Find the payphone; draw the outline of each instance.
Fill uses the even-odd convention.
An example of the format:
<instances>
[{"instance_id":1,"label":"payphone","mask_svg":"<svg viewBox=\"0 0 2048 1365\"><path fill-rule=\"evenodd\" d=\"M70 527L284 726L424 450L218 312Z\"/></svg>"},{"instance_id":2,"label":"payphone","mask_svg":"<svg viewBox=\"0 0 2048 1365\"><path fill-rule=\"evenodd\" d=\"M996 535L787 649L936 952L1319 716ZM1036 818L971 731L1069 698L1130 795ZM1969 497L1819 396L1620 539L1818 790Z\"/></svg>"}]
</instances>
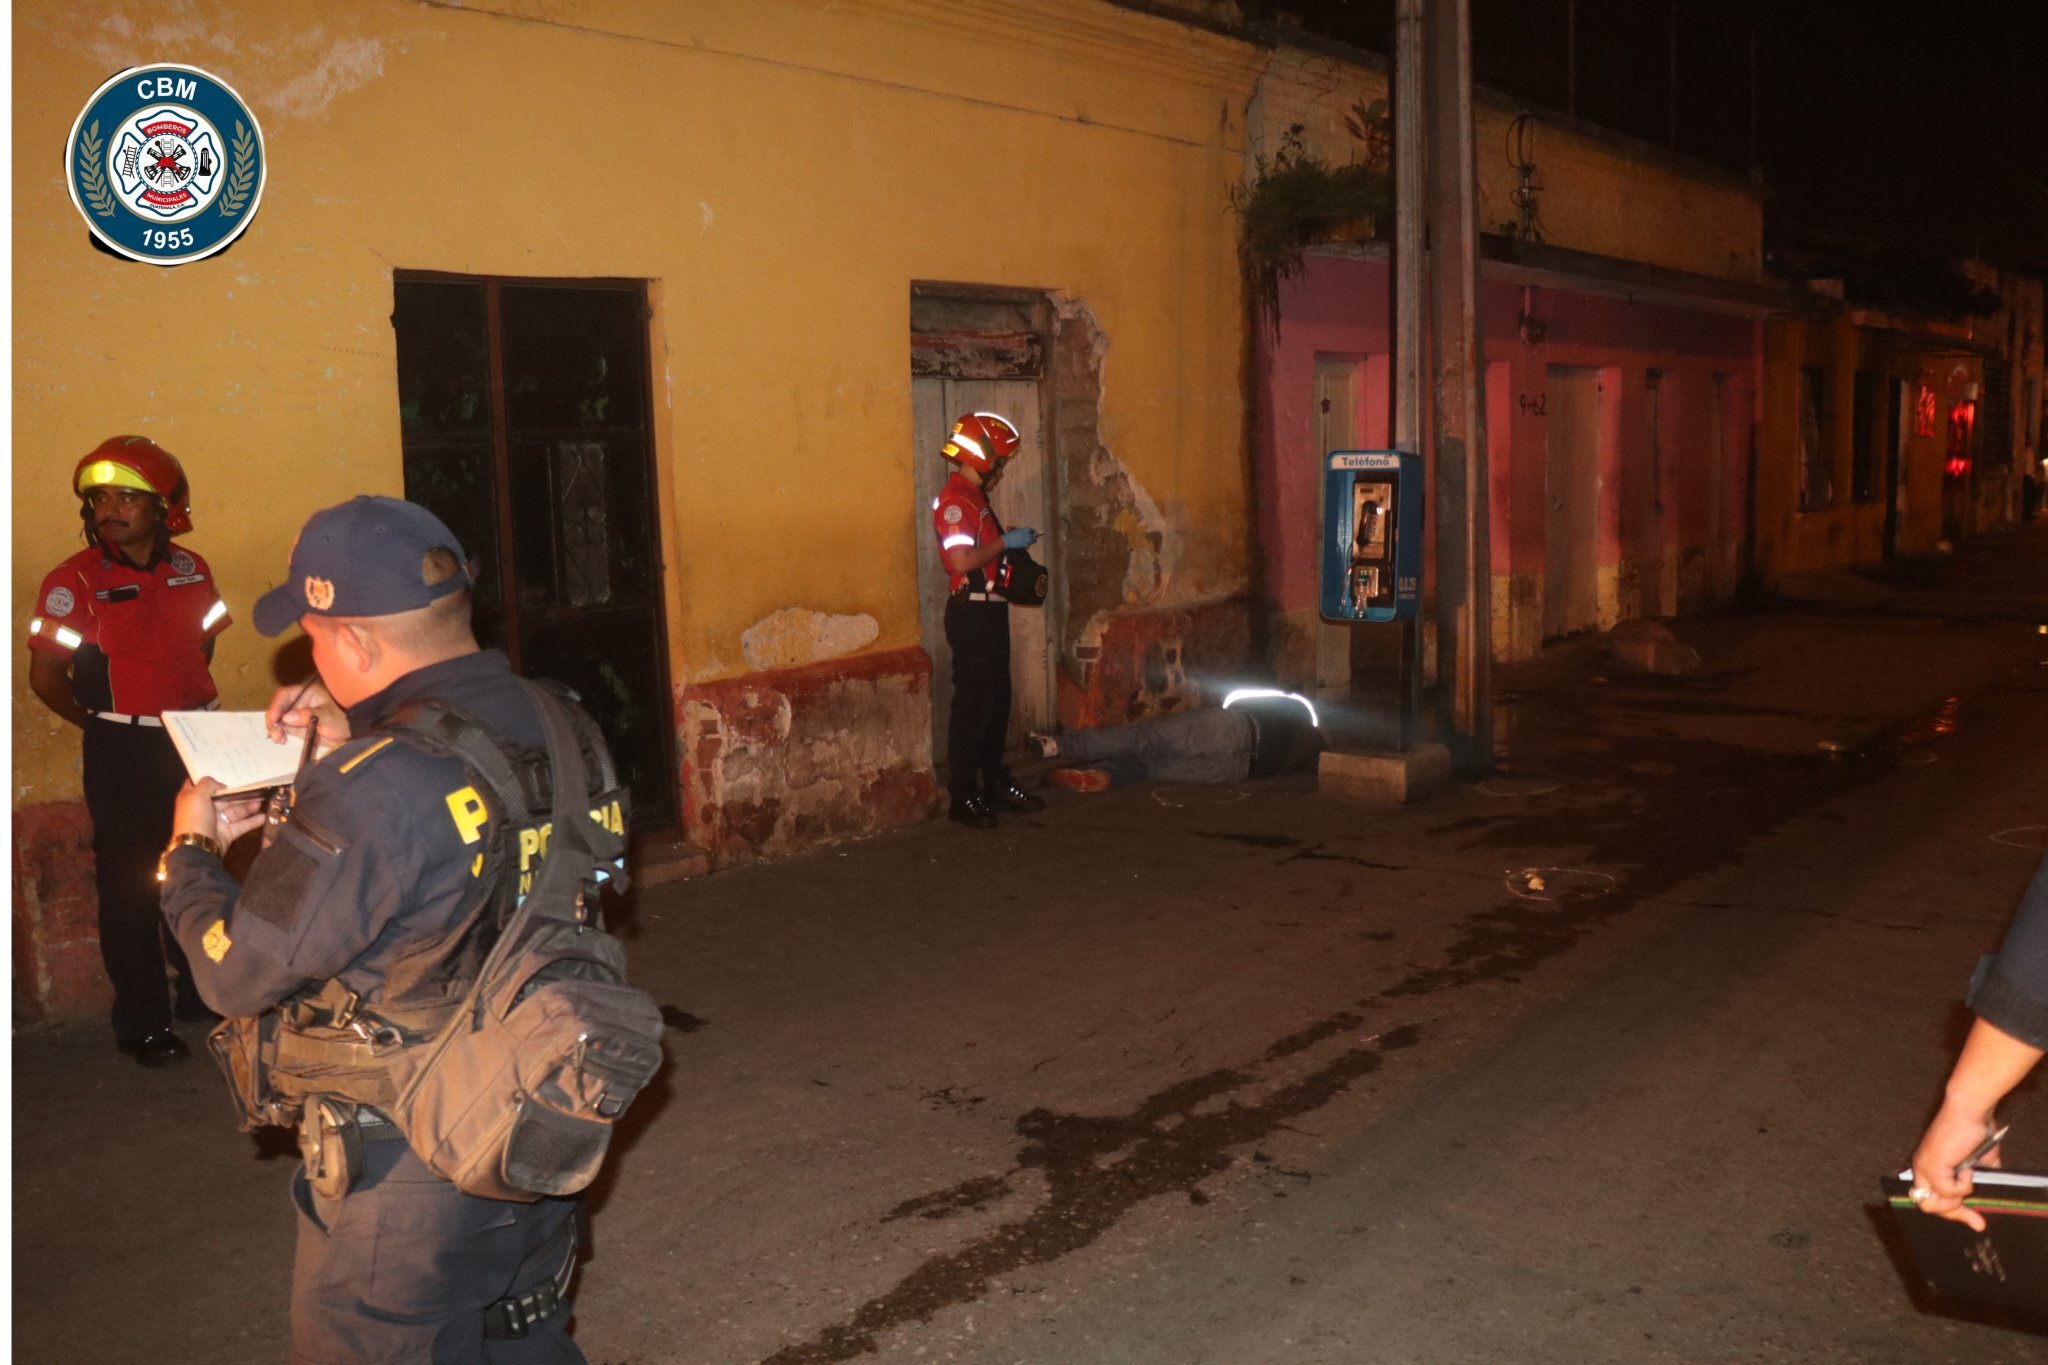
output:
<instances>
[{"instance_id":1,"label":"payphone","mask_svg":"<svg viewBox=\"0 0 2048 1365\"><path fill-rule=\"evenodd\" d=\"M1420 456L1391 451L1336 451L1327 453L1324 472L1324 512L1322 534L1321 616L1331 622L1390 621L1414 618L1419 597L1423 541L1423 485Z\"/></svg>"}]
</instances>

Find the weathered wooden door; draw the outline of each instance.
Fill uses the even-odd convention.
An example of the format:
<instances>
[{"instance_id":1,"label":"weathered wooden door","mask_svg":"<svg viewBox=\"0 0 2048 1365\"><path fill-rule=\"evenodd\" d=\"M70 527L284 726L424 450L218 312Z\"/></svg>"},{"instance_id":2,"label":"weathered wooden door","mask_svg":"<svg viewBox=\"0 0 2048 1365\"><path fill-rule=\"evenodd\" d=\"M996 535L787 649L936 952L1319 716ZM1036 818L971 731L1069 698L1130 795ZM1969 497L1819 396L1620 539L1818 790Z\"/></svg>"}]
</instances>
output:
<instances>
[{"instance_id":1,"label":"weathered wooden door","mask_svg":"<svg viewBox=\"0 0 2048 1365\"><path fill-rule=\"evenodd\" d=\"M635 830L673 828L678 812L649 414L646 291L637 281L507 281L401 274L395 285L394 311L406 497L432 509L462 541L475 573L473 618L480 642L505 650L517 672L571 685L598 722L632 792Z\"/></svg>"},{"instance_id":2,"label":"weathered wooden door","mask_svg":"<svg viewBox=\"0 0 2048 1365\"><path fill-rule=\"evenodd\" d=\"M1552 638L1595 627L1598 615L1597 575L1599 487L1600 371L1590 368L1550 366L1547 378L1545 593L1544 637Z\"/></svg>"},{"instance_id":3,"label":"weathered wooden door","mask_svg":"<svg viewBox=\"0 0 2048 1365\"><path fill-rule=\"evenodd\" d=\"M933 762L944 763L951 698L951 653L945 642L943 620L948 579L939 557L930 511L953 468L937 454L957 417L980 410L1000 414L1017 426L1022 441L989 499L1004 527L1033 526L1042 536L1029 553L1051 569L1058 565L1059 534L1051 466L1042 436L1039 384L1035 380L976 379L918 376L912 380L913 416L912 460L915 473L916 512L913 531L917 539L921 637L933 662ZM1012 668L1011 744L1021 743L1027 732L1051 730L1056 713L1050 608L1010 607Z\"/></svg>"}]
</instances>

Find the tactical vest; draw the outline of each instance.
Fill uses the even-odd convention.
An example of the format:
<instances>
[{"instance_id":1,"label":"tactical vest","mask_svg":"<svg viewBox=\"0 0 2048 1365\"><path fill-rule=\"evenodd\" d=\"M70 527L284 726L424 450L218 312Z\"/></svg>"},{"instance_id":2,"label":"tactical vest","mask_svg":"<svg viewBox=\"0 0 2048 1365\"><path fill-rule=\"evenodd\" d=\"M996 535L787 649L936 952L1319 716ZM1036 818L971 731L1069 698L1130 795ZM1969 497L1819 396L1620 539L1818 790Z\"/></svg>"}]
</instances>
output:
<instances>
[{"instance_id":1,"label":"tactical vest","mask_svg":"<svg viewBox=\"0 0 2048 1365\"><path fill-rule=\"evenodd\" d=\"M212 1045L235 1091L241 1129L297 1125L317 1099L371 1107L388 1117L412 1059L405 1054L438 1035L458 1010L545 858L556 805L547 749L514 744L476 716L449 703L428 699L403 708L377 730L434 757L457 757L489 810L489 831L478 864L470 903L454 927L408 954L403 967L388 974L383 999L369 1007L337 979L302 992L256 1018L227 1020L216 1030ZM590 790L573 808L588 811L622 854L628 797L595 724L580 707L566 704ZM287 817L318 843L334 846L333 836L297 811ZM601 912L594 888L587 901L591 928L602 930ZM625 883L622 857L609 876L622 889ZM615 966L623 978L623 952Z\"/></svg>"}]
</instances>

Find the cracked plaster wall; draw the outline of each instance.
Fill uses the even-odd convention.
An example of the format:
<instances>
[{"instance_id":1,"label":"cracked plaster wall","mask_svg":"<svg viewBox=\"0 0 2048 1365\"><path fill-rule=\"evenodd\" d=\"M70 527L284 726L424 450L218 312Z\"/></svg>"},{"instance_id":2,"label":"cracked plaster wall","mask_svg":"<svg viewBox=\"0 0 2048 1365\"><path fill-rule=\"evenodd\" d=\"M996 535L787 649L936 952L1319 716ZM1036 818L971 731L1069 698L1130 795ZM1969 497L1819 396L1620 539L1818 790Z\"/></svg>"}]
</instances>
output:
<instances>
[{"instance_id":1,"label":"cracked plaster wall","mask_svg":"<svg viewBox=\"0 0 2048 1365\"><path fill-rule=\"evenodd\" d=\"M1062 466L1066 542L1057 582L1066 630L1060 653L1059 714L1066 726L1114 723L1181 710L1202 700L1205 680L1242 677L1250 649L1249 604L1237 599L1205 603L1176 602L1176 579L1190 546L1185 514L1163 506L1111 449L1103 435L1102 402L1109 341L1091 309L1077 300L1062 300L1056 309L1052 401L1054 446Z\"/></svg>"},{"instance_id":2,"label":"cracked plaster wall","mask_svg":"<svg viewBox=\"0 0 2048 1365\"><path fill-rule=\"evenodd\" d=\"M714 868L876 832L926 817L937 794L930 766L930 665L922 649L907 649L763 673L686 688L680 707L686 838L709 855Z\"/></svg>"}]
</instances>

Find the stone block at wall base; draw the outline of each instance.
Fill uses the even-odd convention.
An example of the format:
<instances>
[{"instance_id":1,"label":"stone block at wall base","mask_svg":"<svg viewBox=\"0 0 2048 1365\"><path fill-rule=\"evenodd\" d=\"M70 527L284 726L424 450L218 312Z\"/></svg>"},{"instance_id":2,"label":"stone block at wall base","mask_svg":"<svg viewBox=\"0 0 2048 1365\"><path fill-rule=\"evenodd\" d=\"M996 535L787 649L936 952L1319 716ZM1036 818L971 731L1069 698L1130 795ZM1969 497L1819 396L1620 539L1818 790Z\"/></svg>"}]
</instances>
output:
<instances>
[{"instance_id":1,"label":"stone block at wall base","mask_svg":"<svg viewBox=\"0 0 2048 1365\"><path fill-rule=\"evenodd\" d=\"M798 851L923 820L935 811L939 796L931 768L930 659L915 647L754 673L685 689L679 710L684 800L684 837L715 869Z\"/></svg>"},{"instance_id":2,"label":"stone block at wall base","mask_svg":"<svg viewBox=\"0 0 2048 1365\"><path fill-rule=\"evenodd\" d=\"M1693 648L1677 640L1666 626L1654 621L1635 620L1621 623L1610 634L1608 643L1614 663L1624 671L1674 675L1691 673L1701 666L1700 656Z\"/></svg>"},{"instance_id":3,"label":"stone block at wall base","mask_svg":"<svg viewBox=\"0 0 2048 1365\"><path fill-rule=\"evenodd\" d=\"M37 803L14 811L12 876L15 985L19 1012L34 1020L84 1017L106 1012L113 998L100 958L97 934L97 898L90 821L82 801Z\"/></svg>"},{"instance_id":4,"label":"stone block at wall base","mask_svg":"<svg viewBox=\"0 0 2048 1365\"><path fill-rule=\"evenodd\" d=\"M1407 751L1325 752L1319 757L1318 790L1322 795L1375 804L1408 804L1448 789L1453 777L1449 750L1443 745L1425 743Z\"/></svg>"},{"instance_id":5,"label":"stone block at wall base","mask_svg":"<svg viewBox=\"0 0 2048 1365\"><path fill-rule=\"evenodd\" d=\"M1121 724L1171 714L1199 704L1217 702L1233 687L1264 680L1264 669L1254 671L1251 664L1252 604L1243 598L1182 607L1097 614L1080 632L1069 653L1072 662L1059 671L1058 712L1064 728L1085 728Z\"/></svg>"}]
</instances>

